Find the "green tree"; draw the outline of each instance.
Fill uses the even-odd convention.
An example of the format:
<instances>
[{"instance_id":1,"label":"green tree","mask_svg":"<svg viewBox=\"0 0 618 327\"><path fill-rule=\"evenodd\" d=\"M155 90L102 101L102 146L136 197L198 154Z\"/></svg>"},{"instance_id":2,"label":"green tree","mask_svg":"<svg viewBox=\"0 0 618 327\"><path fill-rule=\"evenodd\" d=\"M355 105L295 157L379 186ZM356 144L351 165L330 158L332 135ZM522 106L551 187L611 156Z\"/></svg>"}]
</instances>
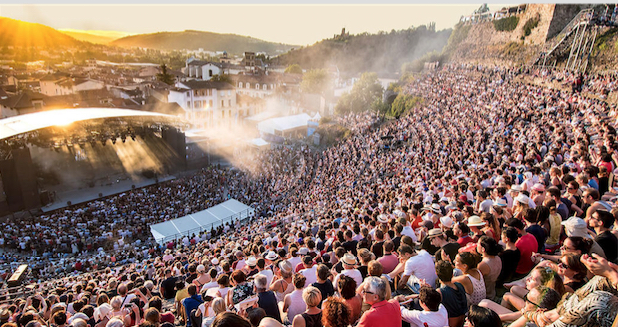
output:
<instances>
[{"instance_id":1,"label":"green tree","mask_svg":"<svg viewBox=\"0 0 618 327\"><path fill-rule=\"evenodd\" d=\"M169 85L173 85L175 83L175 79L174 75L170 74L169 75L168 69L166 64L162 64L160 67L161 69L161 73L156 74L158 80Z\"/></svg>"},{"instance_id":2,"label":"green tree","mask_svg":"<svg viewBox=\"0 0 618 327\"><path fill-rule=\"evenodd\" d=\"M289 65L285 70L284 73L298 74L302 74L302 68L297 64L291 64L293 65Z\"/></svg>"},{"instance_id":3,"label":"green tree","mask_svg":"<svg viewBox=\"0 0 618 327\"><path fill-rule=\"evenodd\" d=\"M212 76L210 80L212 81L225 82L234 85L234 84L229 75L227 74L216 74Z\"/></svg>"},{"instance_id":4,"label":"green tree","mask_svg":"<svg viewBox=\"0 0 618 327\"><path fill-rule=\"evenodd\" d=\"M401 93L396 97L390 109L389 115L397 118L399 117L411 109L415 108L423 103L423 98L418 96L408 95Z\"/></svg>"},{"instance_id":5,"label":"green tree","mask_svg":"<svg viewBox=\"0 0 618 327\"><path fill-rule=\"evenodd\" d=\"M376 101L381 101L383 90L376 73L363 73L358 81L354 85L350 93L345 94L341 96L335 108L338 113L343 114L354 111L355 112L360 112L368 110L376 110L377 106L375 105Z\"/></svg>"},{"instance_id":6,"label":"green tree","mask_svg":"<svg viewBox=\"0 0 618 327\"><path fill-rule=\"evenodd\" d=\"M327 91L332 89L332 79L327 70L323 69L313 69L304 74L300 85L301 91L305 93L318 94L325 95Z\"/></svg>"}]
</instances>

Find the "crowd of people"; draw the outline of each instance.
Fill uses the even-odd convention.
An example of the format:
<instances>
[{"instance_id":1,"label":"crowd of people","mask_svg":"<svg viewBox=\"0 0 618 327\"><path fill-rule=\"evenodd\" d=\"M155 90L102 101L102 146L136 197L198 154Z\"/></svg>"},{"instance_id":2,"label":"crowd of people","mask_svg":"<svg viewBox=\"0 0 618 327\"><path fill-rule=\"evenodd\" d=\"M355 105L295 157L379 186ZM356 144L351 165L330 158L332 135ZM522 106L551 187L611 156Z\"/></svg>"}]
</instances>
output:
<instances>
[{"instance_id":1,"label":"crowd of people","mask_svg":"<svg viewBox=\"0 0 618 327\"><path fill-rule=\"evenodd\" d=\"M439 70L427 72L404 87L402 92L423 97L422 105L401 118L380 124L373 113L351 114L338 121L352 131L351 136L321 151L301 145L271 150L239 161L238 169L207 169L195 175L58 212L34 221L7 224L4 244L30 254L52 247L38 256L56 257L63 252L77 254L63 258L65 265L44 267L27 297L3 295L0 323L4 327L73 326L85 327L232 326L437 326L613 326L618 308L618 209L614 206L618 193L614 177L617 172L616 111L599 97L587 97L576 90L559 90L519 81L522 74L553 78L541 71L451 64ZM166 244L147 243L146 228L150 223L176 218L209 207L232 196L257 207L256 218ZM402 144L397 147L386 147L385 136ZM593 85L586 92L600 92Z\"/></svg>"}]
</instances>

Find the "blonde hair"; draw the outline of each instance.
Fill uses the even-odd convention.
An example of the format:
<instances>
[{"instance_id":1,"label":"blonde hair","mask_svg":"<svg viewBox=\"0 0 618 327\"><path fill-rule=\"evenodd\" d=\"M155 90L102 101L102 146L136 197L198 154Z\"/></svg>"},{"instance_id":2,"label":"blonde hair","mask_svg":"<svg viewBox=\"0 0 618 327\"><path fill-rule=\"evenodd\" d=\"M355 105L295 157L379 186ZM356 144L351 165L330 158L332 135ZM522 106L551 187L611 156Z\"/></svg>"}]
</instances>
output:
<instances>
[{"instance_id":1,"label":"blonde hair","mask_svg":"<svg viewBox=\"0 0 618 327\"><path fill-rule=\"evenodd\" d=\"M310 287L305 288L302 293L302 297L304 301L308 307L317 307L320 303L322 299L322 297L321 293L319 289L313 286L308 286Z\"/></svg>"},{"instance_id":2,"label":"blonde hair","mask_svg":"<svg viewBox=\"0 0 618 327\"><path fill-rule=\"evenodd\" d=\"M214 299L211 305L212 308L215 314L216 315L220 313L225 312L226 310L225 302L223 298L218 297Z\"/></svg>"},{"instance_id":3,"label":"blonde hair","mask_svg":"<svg viewBox=\"0 0 618 327\"><path fill-rule=\"evenodd\" d=\"M114 296L110 302L110 304L113 310L117 310L121 309L122 303L123 301L121 297L119 296Z\"/></svg>"}]
</instances>

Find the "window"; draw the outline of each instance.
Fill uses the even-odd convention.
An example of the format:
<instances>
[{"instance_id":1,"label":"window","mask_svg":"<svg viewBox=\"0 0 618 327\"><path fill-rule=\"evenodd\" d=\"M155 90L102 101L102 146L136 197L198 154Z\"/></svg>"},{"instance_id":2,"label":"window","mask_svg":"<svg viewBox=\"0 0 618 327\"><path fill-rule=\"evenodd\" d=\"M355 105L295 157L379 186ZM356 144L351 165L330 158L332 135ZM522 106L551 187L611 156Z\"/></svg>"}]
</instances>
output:
<instances>
[{"instance_id":1,"label":"window","mask_svg":"<svg viewBox=\"0 0 618 327\"><path fill-rule=\"evenodd\" d=\"M255 89L258 90L259 90L259 85L257 82L255 85Z\"/></svg>"},{"instance_id":2,"label":"window","mask_svg":"<svg viewBox=\"0 0 618 327\"><path fill-rule=\"evenodd\" d=\"M225 111L223 110L221 111L222 115L221 116L223 120L225 117Z\"/></svg>"},{"instance_id":3,"label":"window","mask_svg":"<svg viewBox=\"0 0 618 327\"><path fill-rule=\"evenodd\" d=\"M213 76L213 72L211 68L209 71L209 76L212 77Z\"/></svg>"},{"instance_id":4,"label":"window","mask_svg":"<svg viewBox=\"0 0 618 327\"><path fill-rule=\"evenodd\" d=\"M191 108L191 102L189 101L187 101L187 108Z\"/></svg>"},{"instance_id":5,"label":"window","mask_svg":"<svg viewBox=\"0 0 618 327\"><path fill-rule=\"evenodd\" d=\"M228 100L228 106L231 107L232 105L232 100L230 100L232 99Z\"/></svg>"},{"instance_id":6,"label":"window","mask_svg":"<svg viewBox=\"0 0 618 327\"><path fill-rule=\"evenodd\" d=\"M228 90L228 94L226 95L231 96L231 90Z\"/></svg>"},{"instance_id":7,"label":"window","mask_svg":"<svg viewBox=\"0 0 618 327\"><path fill-rule=\"evenodd\" d=\"M239 86L237 87L242 88L243 88L243 83L241 82L239 82Z\"/></svg>"},{"instance_id":8,"label":"window","mask_svg":"<svg viewBox=\"0 0 618 327\"><path fill-rule=\"evenodd\" d=\"M202 102L200 101L195 101L194 104L194 108L198 108L198 109L202 107Z\"/></svg>"},{"instance_id":9,"label":"window","mask_svg":"<svg viewBox=\"0 0 618 327\"><path fill-rule=\"evenodd\" d=\"M232 118L232 110L229 110L229 118Z\"/></svg>"},{"instance_id":10,"label":"window","mask_svg":"<svg viewBox=\"0 0 618 327\"><path fill-rule=\"evenodd\" d=\"M267 84L263 84L263 90L266 91L267 89Z\"/></svg>"},{"instance_id":11,"label":"window","mask_svg":"<svg viewBox=\"0 0 618 327\"><path fill-rule=\"evenodd\" d=\"M222 107L226 106L224 104L224 100L221 100L221 107Z\"/></svg>"},{"instance_id":12,"label":"window","mask_svg":"<svg viewBox=\"0 0 618 327\"><path fill-rule=\"evenodd\" d=\"M246 87L248 90L250 87L250 83L247 82Z\"/></svg>"},{"instance_id":13,"label":"window","mask_svg":"<svg viewBox=\"0 0 618 327\"><path fill-rule=\"evenodd\" d=\"M210 109L211 108L213 107L213 100L209 100L209 105L208 103Z\"/></svg>"},{"instance_id":14,"label":"window","mask_svg":"<svg viewBox=\"0 0 618 327\"><path fill-rule=\"evenodd\" d=\"M194 90L194 96L198 96L199 94L199 90Z\"/></svg>"},{"instance_id":15,"label":"window","mask_svg":"<svg viewBox=\"0 0 618 327\"><path fill-rule=\"evenodd\" d=\"M190 91L188 92L186 92L186 96L189 97L190 97L191 93L190 95Z\"/></svg>"}]
</instances>

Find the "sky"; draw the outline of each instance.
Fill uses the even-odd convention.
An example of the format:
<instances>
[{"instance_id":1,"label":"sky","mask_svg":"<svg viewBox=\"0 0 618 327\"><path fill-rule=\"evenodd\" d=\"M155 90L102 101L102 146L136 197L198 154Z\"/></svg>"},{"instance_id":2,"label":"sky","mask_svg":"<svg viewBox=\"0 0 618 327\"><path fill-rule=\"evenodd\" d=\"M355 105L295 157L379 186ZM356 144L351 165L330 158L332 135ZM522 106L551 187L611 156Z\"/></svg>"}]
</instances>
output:
<instances>
[{"instance_id":1,"label":"sky","mask_svg":"<svg viewBox=\"0 0 618 327\"><path fill-rule=\"evenodd\" d=\"M447 4L431 5L397 4L380 5L376 4L314 4L246 4L134 4L88 5L74 4L53 5L41 4L20 5L0 4L0 16L46 25L58 29L112 31L135 34L171 31L195 30L243 35L269 41L297 45L310 45L321 40L340 33L342 28L352 34L399 30L435 22L438 30L453 27L462 15L469 15L481 5ZM488 5L492 11L501 9L506 4Z\"/></svg>"}]
</instances>

